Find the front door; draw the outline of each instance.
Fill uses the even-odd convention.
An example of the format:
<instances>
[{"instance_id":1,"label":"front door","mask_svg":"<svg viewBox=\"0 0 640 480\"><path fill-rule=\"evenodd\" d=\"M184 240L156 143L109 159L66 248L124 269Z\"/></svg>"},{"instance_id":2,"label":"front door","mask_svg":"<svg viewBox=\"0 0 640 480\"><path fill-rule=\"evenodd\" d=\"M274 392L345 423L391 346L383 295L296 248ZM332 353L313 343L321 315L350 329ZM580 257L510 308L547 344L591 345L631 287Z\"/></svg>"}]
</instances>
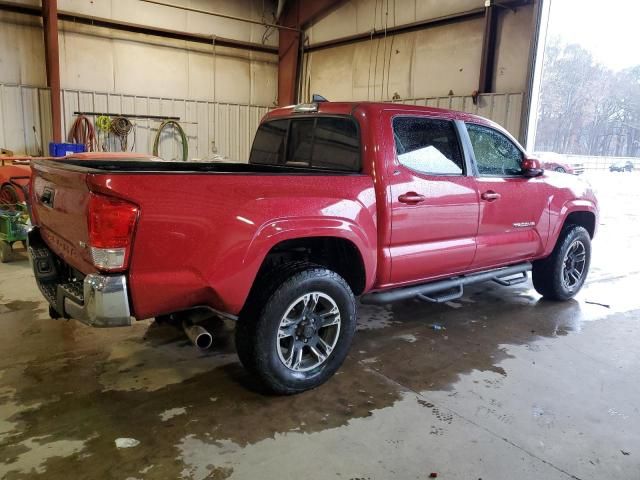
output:
<instances>
[{"instance_id":1,"label":"front door","mask_svg":"<svg viewBox=\"0 0 640 480\"><path fill-rule=\"evenodd\" d=\"M477 241L477 248L472 267L476 269L502 265L530 259L543 251L548 232L549 221L545 183L541 178L526 178L522 173L521 164L524 157L521 149L510 139L498 130L482 125L467 123L467 130L474 154L477 171L477 187L480 200L480 217Z\"/></svg>"},{"instance_id":2,"label":"front door","mask_svg":"<svg viewBox=\"0 0 640 480\"><path fill-rule=\"evenodd\" d=\"M390 251L391 263L390 284L412 283L440 276L448 276L466 270L473 260L476 247L475 239L478 226L478 198L474 176L468 176L466 164L455 125L452 120L418 116L399 115L390 119L395 146L395 158L391 165L389 175L391 186L391 234Z\"/></svg>"}]
</instances>

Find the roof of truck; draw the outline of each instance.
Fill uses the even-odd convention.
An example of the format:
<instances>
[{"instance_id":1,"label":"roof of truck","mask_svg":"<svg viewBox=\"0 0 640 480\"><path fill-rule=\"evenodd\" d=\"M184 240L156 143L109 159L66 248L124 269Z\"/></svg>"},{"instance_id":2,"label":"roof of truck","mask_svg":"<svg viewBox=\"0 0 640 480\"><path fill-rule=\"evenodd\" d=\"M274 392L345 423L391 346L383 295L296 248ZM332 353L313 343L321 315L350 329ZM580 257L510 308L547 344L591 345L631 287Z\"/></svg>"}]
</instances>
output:
<instances>
[{"instance_id":1,"label":"roof of truck","mask_svg":"<svg viewBox=\"0 0 640 480\"><path fill-rule=\"evenodd\" d=\"M338 114L352 114L357 110L364 110L368 113L373 114L385 111L394 111L400 113L419 113L430 116L444 118L448 118L454 120L473 121L477 123L495 125L495 123L483 117L469 113L453 110L409 104L386 102L327 102L317 102L318 109L315 113ZM312 103L280 107L270 111L265 117L265 119L274 117L287 116L301 112L297 111L297 107L304 105L310 105Z\"/></svg>"},{"instance_id":2,"label":"roof of truck","mask_svg":"<svg viewBox=\"0 0 640 480\"><path fill-rule=\"evenodd\" d=\"M263 117L262 122L280 117L286 117L305 114L354 115L360 113L367 117L373 118L385 111L390 111L399 114L415 114L450 120L458 120L488 126L499 130L516 142L518 141L502 126L484 117L470 113L453 110L417 105L387 102L326 102L317 102L317 111L309 112L299 111L299 107L312 104L303 104L280 107L270 111Z\"/></svg>"}]
</instances>

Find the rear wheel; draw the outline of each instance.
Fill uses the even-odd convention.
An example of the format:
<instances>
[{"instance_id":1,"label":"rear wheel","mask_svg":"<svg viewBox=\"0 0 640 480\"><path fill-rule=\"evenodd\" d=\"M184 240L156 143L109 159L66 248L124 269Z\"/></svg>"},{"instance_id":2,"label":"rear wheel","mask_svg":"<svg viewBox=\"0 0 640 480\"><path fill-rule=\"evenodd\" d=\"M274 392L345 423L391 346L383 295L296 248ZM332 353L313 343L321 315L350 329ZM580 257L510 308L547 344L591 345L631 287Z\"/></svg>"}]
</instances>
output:
<instances>
[{"instance_id":1,"label":"rear wheel","mask_svg":"<svg viewBox=\"0 0 640 480\"><path fill-rule=\"evenodd\" d=\"M589 269L591 253L591 245L589 233L583 227L575 225L568 225L562 230L552 254L547 258L534 262L532 276L534 287L543 297L554 300L566 300L575 296L581 289L586 279Z\"/></svg>"},{"instance_id":2,"label":"rear wheel","mask_svg":"<svg viewBox=\"0 0 640 480\"><path fill-rule=\"evenodd\" d=\"M270 286L273 293L262 296L254 295L247 302L259 302L249 306L241 315L236 328L236 344L241 362L270 391L281 394L293 394L317 387L330 378L342 364L349 350L356 326L356 305L354 295L345 280L334 272L320 267L301 269Z\"/></svg>"}]
</instances>

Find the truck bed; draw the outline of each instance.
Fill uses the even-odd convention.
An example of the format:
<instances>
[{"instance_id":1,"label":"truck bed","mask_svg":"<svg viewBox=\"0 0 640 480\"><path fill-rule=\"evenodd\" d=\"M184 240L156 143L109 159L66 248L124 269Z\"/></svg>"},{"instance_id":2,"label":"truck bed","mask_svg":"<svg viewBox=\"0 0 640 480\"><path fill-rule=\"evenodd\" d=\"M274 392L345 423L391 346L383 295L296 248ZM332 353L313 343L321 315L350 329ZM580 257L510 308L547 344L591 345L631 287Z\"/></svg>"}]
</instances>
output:
<instances>
[{"instance_id":1,"label":"truck bed","mask_svg":"<svg viewBox=\"0 0 640 480\"><path fill-rule=\"evenodd\" d=\"M265 256L276 243L301 235L321 236L337 230L352 239L366 255L365 262L374 266L377 252L376 202L373 181L370 175L296 167L286 167L237 163L195 163L135 160L69 159L33 162L32 201L34 217L43 239L52 251L74 270L85 275L100 271L94 265L90 254L87 213L90 193L122 199L138 206L140 212L135 230L127 275L133 314L140 319L173 312L196 305L205 305L232 314L238 313Z\"/></svg>"},{"instance_id":2,"label":"truck bed","mask_svg":"<svg viewBox=\"0 0 640 480\"><path fill-rule=\"evenodd\" d=\"M141 173L145 172L164 173L200 173L243 174L312 175L362 175L359 173L293 166L262 165L236 162L184 162L162 161L120 160L87 160L65 159L56 161L56 163L70 170L96 173L100 172L121 173Z\"/></svg>"}]
</instances>

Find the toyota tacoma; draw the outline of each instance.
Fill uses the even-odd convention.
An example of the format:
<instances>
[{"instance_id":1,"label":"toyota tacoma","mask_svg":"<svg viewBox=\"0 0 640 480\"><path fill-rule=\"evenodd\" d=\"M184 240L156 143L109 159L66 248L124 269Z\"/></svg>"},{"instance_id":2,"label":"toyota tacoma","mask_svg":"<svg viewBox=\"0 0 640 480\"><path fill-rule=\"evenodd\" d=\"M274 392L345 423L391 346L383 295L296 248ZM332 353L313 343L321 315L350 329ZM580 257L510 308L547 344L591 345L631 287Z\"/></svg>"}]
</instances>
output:
<instances>
[{"instance_id":1,"label":"toyota tacoma","mask_svg":"<svg viewBox=\"0 0 640 480\"><path fill-rule=\"evenodd\" d=\"M124 326L141 319L169 316L193 323L204 314L218 314L236 320L236 346L241 362L271 391L286 394L312 389L327 380L343 363L355 333L357 302L381 304L416 297L429 302L445 302L462 296L464 285L489 280L508 286L525 281L530 270L535 289L545 298L562 301L575 296L586 280L598 217L597 201L589 184L576 177L546 171L503 128L484 118L460 112L399 104L322 102L275 109L265 116L257 131L248 163L170 162L151 157L112 160L107 154L80 154L57 160L33 160L30 199L34 227L29 236L29 252L37 284L49 303L51 317L74 318L96 327Z\"/></svg>"}]
</instances>

